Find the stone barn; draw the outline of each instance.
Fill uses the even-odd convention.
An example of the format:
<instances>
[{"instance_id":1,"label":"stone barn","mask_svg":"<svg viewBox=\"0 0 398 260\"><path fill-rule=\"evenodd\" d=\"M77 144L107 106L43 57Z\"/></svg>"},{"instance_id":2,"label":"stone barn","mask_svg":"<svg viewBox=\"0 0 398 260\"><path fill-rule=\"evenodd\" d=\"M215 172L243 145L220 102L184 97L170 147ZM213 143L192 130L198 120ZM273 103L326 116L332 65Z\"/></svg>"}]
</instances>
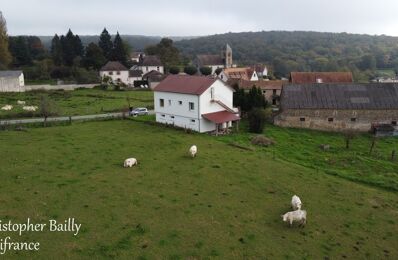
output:
<instances>
[{"instance_id":1,"label":"stone barn","mask_svg":"<svg viewBox=\"0 0 398 260\"><path fill-rule=\"evenodd\" d=\"M24 76L22 71L0 71L0 92L24 92L25 90Z\"/></svg>"},{"instance_id":2,"label":"stone barn","mask_svg":"<svg viewBox=\"0 0 398 260\"><path fill-rule=\"evenodd\" d=\"M371 130L374 125L386 124L396 127L398 119L398 84L377 83L367 84L327 84L295 84L285 85L282 91L281 98L281 108L280 112L274 119L275 124L280 126L287 127L307 128L330 131L342 131L346 130L367 131Z\"/></svg>"}]
</instances>

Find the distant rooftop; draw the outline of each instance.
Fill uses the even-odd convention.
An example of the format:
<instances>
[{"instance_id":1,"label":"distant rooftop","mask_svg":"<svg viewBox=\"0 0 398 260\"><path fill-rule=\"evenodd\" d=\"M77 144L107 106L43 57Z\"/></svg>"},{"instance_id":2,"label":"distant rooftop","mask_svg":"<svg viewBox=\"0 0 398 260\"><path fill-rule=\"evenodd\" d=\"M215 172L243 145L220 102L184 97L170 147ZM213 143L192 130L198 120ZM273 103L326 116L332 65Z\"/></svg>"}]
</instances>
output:
<instances>
[{"instance_id":1,"label":"distant rooftop","mask_svg":"<svg viewBox=\"0 0 398 260\"><path fill-rule=\"evenodd\" d=\"M126 71L128 70L124 65L117 61L110 61L106 63L107 64L103 66L100 71Z\"/></svg>"}]
</instances>

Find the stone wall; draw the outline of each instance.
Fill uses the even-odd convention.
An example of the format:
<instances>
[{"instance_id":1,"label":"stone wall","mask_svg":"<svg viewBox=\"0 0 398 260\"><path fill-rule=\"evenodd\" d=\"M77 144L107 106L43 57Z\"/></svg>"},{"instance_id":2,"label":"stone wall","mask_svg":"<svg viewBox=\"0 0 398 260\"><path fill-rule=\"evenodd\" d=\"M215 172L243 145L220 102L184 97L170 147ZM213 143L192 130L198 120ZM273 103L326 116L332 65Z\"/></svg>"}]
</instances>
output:
<instances>
[{"instance_id":1,"label":"stone wall","mask_svg":"<svg viewBox=\"0 0 398 260\"><path fill-rule=\"evenodd\" d=\"M276 125L286 127L307 128L330 131L341 131L349 129L359 131L370 131L372 123L383 123L390 124L398 121L398 110L332 110L324 109L320 110L312 109L287 109L289 110L284 110L277 116L276 116L274 121Z\"/></svg>"}]
</instances>

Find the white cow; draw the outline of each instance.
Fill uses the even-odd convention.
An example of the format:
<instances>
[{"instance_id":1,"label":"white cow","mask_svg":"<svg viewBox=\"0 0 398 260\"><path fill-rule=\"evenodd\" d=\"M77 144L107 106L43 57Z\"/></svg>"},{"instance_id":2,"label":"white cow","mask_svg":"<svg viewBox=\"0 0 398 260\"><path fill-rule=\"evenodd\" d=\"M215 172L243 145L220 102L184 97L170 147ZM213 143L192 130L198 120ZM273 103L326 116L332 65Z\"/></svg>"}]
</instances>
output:
<instances>
[{"instance_id":1,"label":"white cow","mask_svg":"<svg viewBox=\"0 0 398 260\"><path fill-rule=\"evenodd\" d=\"M197 147L198 146L194 145L190 147L189 152L193 158L194 157L195 157L197 153Z\"/></svg>"},{"instance_id":2,"label":"white cow","mask_svg":"<svg viewBox=\"0 0 398 260\"><path fill-rule=\"evenodd\" d=\"M35 111L39 108L36 106L23 106L22 109L26 111Z\"/></svg>"},{"instance_id":3,"label":"white cow","mask_svg":"<svg viewBox=\"0 0 398 260\"><path fill-rule=\"evenodd\" d=\"M1 110L9 111L13 109L13 106L11 105L6 105L2 107Z\"/></svg>"},{"instance_id":4,"label":"white cow","mask_svg":"<svg viewBox=\"0 0 398 260\"><path fill-rule=\"evenodd\" d=\"M24 105L27 103L24 101L18 100L17 103L19 105Z\"/></svg>"},{"instance_id":5,"label":"white cow","mask_svg":"<svg viewBox=\"0 0 398 260\"><path fill-rule=\"evenodd\" d=\"M39 108L36 106L23 106L23 110L28 111L35 111Z\"/></svg>"},{"instance_id":6,"label":"white cow","mask_svg":"<svg viewBox=\"0 0 398 260\"><path fill-rule=\"evenodd\" d=\"M293 222L299 222L301 226L305 226L307 213L305 210L298 209L298 210L288 212L281 216L284 222L288 222L292 227Z\"/></svg>"},{"instance_id":7,"label":"white cow","mask_svg":"<svg viewBox=\"0 0 398 260\"><path fill-rule=\"evenodd\" d=\"M133 165L138 165L138 162L136 158L129 158L124 161L124 166L125 168L135 166Z\"/></svg>"},{"instance_id":8,"label":"white cow","mask_svg":"<svg viewBox=\"0 0 398 260\"><path fill-rule=\"evenodd\" d=\"M293 210L296 210L301 209L302 203L300 199L297 195L294 195L292 198L291 203Z\"/></svg>"}]
</instances>

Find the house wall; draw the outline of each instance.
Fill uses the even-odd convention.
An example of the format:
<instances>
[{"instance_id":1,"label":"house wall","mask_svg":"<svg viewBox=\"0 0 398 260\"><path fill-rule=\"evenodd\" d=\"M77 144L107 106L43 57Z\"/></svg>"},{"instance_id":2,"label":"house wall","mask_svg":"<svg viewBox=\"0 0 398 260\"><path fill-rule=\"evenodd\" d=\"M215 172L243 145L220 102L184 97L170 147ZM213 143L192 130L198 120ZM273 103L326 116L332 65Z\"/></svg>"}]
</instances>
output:
<instances>
[{"instance_id":1,"label":"house wall","mask_svg":"<svg viewBox=\"0 0 398 260\"><path fill-rule=\"evenodd\" d=\"M154 107L156 115L156 121L160 123L168 124L172 124L179 127L188 128L200 132L205 132L200 129L199 114L199 96L195 95L191 95L185 94L164 92L154 91ZM192 110L189 109L189 102L194 103L194 109ZM164 99L164 107L160 107L160 99ZM181 100L182 104L179 103Z\"/></svg>"},{"instance_id":2,"label":"house wall","mask_svg":"<svg viewBox=\"0 0 398 260\"><path fill-rule=\"evenodd\" d=\"M398 110L334 110L324 109L320 110L312 109L289 109L287 110L283 110L274 120L275 124L280 126L287 127L307 128L331 131L341 131L345 130L370 131L372 123L381 123L390 124L394 121L398 121ZM333 122L329 122L327 118L333 118ZM300 118L305 118L305 121L300 121ZM356 121L351 121L352 118L356 118Z\"/></svg>"},{"instance_id":3,"label":"house wall","mask_svg":"<svg viewBox=\"0 0 398 260\"><path fill-rule=\"evenodd\" d=\"M143 74L145 74L149 72L155 70L153 71L158 71L163 74L164 74L164 67L162 66L139 66L139 70L142 70L143 72Z\"/></svg>"},{"instance_id":4,"label":"house wall","mask_svg":"<svg viewBox=\"0 0 398 260\"><path fill-rule=\"evenodd\" d=\"M102 78L105 76L109 76L115 84L120 79L121 82L127 85L128 83L129 85L129 72L128 70L126 71L100 71L100 77ZM118 76L118 72L120 73ZM113 75L110 75L111 74Z\"/></svg>"},{"instance_id":5,"label":"house wall","mask_svg":"<svg viewBox=\"0 0 398 260\"><path fill-rule=\"evenodd\" d=\"M233 108L233 90L220 81L215 81L212 86L205 91L200 97L200 115L210 113L221 111L222 111L226 110L218 104L214 102L211 102L212 98L211 97L211 90L213 87L214 91L214 99L220 101L226 105L230 108Z\"/></svg>"},{"instance_id":6,"label":"house wall","mask_svg":"<svg viewBox=\"0 0 398 260\"><path fill-rule=\"evenodd\" d=\"M259 80L258 76L256 72L255 71L252 75L251 79L249 80L252 81L258 81Z\"/></svg>"},{"instance_id":7,"label":"house wall","mask_svg":"<svg viewBox=\"0 0 398 260\"><path fill-rule=\"evenodd\" d=\"M19 77L1 77L0 80L0 92L25 92L25 90L24 77L22 73Z\"/></svg>"},{"instance_id":8,"label":"house wall","mask_svg":"<svg viewBox=\"0 0 398 260\"><path fill-rule=\"evenodd\" d=\"M135 81L141 81L142 79L142 77L129 77L128 80L128 84L133 86Z\"/></svg>"},{"instance_id":9,"label":"house wall","mask_svg":"<svg viewBox=\"0 0 398 260\"><path fill-rule=\"evenodd\" d=\"M276 95L280 97L281 93L281 89L263 89L262 88L262 92L264 96L268 103L268 104L273 105L279 105L279 101L278 100L275 96ZM274 95L274 90L275 90L275 94Z\"/></svg>"}]
</instances>

